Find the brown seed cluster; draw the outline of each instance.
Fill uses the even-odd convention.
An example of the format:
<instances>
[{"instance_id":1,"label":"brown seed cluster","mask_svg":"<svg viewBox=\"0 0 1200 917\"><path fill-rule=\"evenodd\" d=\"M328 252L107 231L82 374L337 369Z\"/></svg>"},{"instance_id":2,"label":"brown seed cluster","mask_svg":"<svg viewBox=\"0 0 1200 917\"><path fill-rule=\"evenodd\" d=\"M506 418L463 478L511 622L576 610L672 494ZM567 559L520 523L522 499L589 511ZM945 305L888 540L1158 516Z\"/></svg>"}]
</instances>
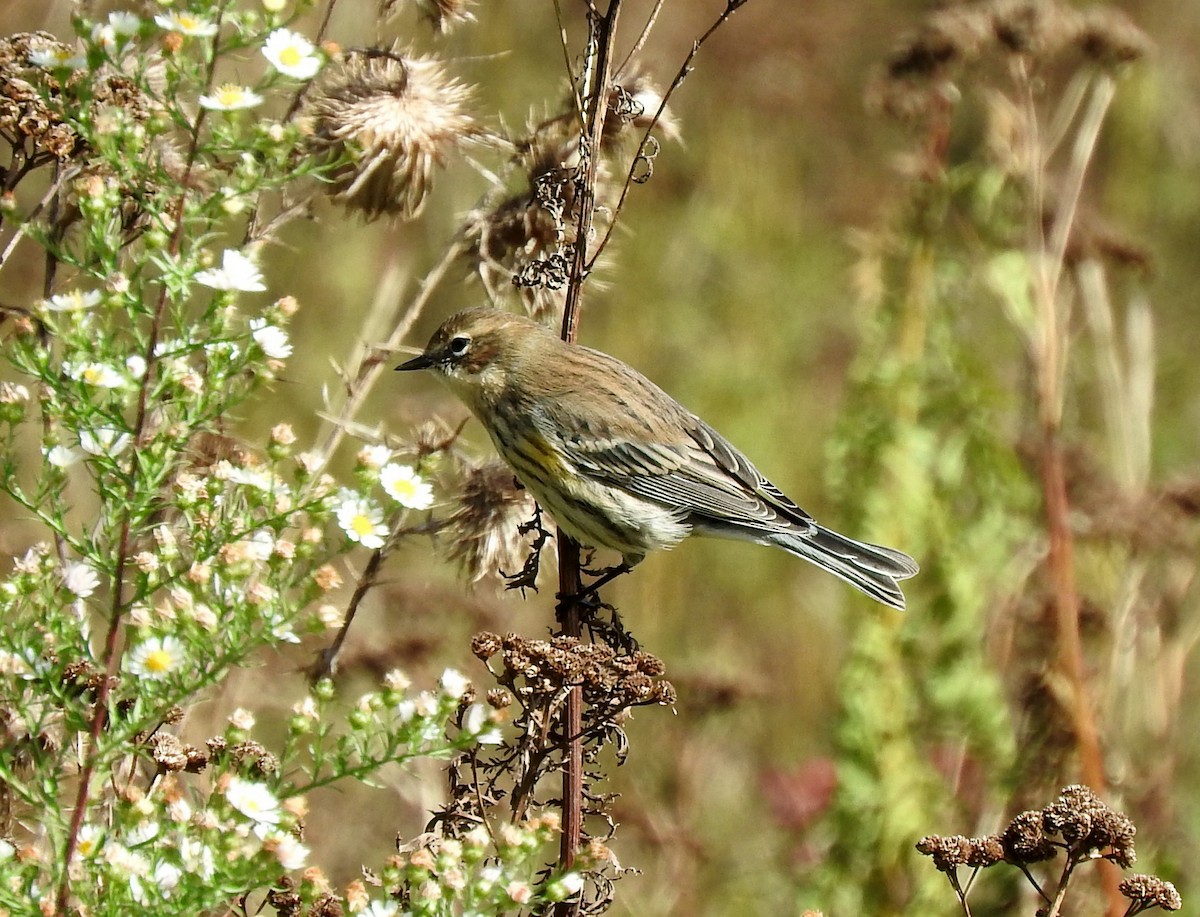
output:
<instances>
[{"instance_id":1,"label":"brown seed cluster","mask_svg":"<svg viewBox=\"0 0 1200 917\"><path fill-rule=\"evenodd\" d=\"M473 653L486 661L500 654L504 670L496 677L524 703L537 696L556 695L565 687L582 686L585 702L594 706L617 709L646 704L674 705L676 699L675 688L662 677L665 668L661 660L649 653L638 651L628 654L618 654L608 645L584 643L573 637L556 637L551 640L529 640L514 633L502 637L486 632L476 635L472 644Z\"/></svg>"},{"instance_id":2,"label":"brown seed cluster","mask_svg":"<svg viewBox=\"0 0 1200 917\"><path fill-rule=\"evenodd\" d=\"M31 64L31 55L37 52L69 53L69 49L48 32L16 33L0 39L0 135L16 149L64 160L79 154L84 143L78 132L64 119L65 98L75 92L86 79L89 121L99 125L106 110L119 109L135 121L145 120L149 113L149 103L133 81L118 73L79 73L61 81L58 76Z\"/></svg>"},{"instance_id":3,"label":"brown seed cluster","mask_svg":"<svg viewBox=\"0 0 1200 917\"><path fill-rule=\"evenodd\" d=\"M931 857L937 869L944 872L951 872L961 866L976 867L987 867L1005 859L1005 849L999 837L995 835L983 837L968 837L960 835L948 836L929 835L922 838L916 843L916 849L921 853Z\"/></svg>"},{"instance_id":4,"label":"brown seed cluster","mask_svg":"<svg viewBox=\"0 0 1200 917\"><path fill-rule=\"evenodd\" d=\"M148 743L152 759L162 772L177 772L182 771L197 773L203 770L208 764L208 756L195 746L183 743L177 736L166 733L156 733Z\"/></svg>"},{"instance_id":5,"label":"brown seed cluster","mask_svg":"<svg viewBox=\"0 0 1200 917\"><path fill-rule=\"evenodd\" d=\"M1141 910L1157 907L1167 911L1179 910L1182 906L1181 897L1172 883L1155 876L1142 874L1134 874L1123 880L1119 886L1120 893L1128 898Z\"/></svg>"},{"instance_id":6,"label":"brown seed cluster","mask_svg":"<svg viewBox=\"0 0 1200 917\"><path fill-rule=\"evenodd\" d=\"M1138 60L1151 51L1150 39L1125 14L1116 9L1097 5L1079 9L1059 0L987 0L937 9L925 19L920 28L900 45L886 63L883 74L873 83L869 98L874 107L905 121L923 117L960 71L977 64L1017 55L1034 62L1050 62L1074 54L1095 65L1112 67Z\"/></svg>"},{"instance_id":7,"label":"brown seed cluster","mask_svg":"<svg viewBox=\"0 0 1200 917\"><path fill-rule=\"evenodd\" d=\"M915 846L919 852L932 858L937 869L951 873L960 866L987 867L999 862L1006 862L1023 867L1053 858L1060 849L1075 861L1096 858L1109 859L1125 869L1137 861L1134 846L1135 826L1127 816L1110 808L1087 786L1071 785L1062 789L1058 798L1042 809L1026 811L1014 817L1000 834L974 838L932 835L921 838Z\"/></svg>"}]
</instances>

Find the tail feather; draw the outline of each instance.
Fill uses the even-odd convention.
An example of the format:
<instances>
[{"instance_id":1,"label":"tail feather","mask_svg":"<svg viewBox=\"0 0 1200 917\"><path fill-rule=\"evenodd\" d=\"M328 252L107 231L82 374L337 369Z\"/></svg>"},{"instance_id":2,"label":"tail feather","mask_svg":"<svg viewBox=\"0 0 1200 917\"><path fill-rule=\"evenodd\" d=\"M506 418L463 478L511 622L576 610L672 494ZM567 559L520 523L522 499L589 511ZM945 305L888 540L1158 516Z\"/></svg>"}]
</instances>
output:
<instances>
[{"instance_id":1,"label":"tail feather","mask_svg":"<svg viewBox=\"0 0 1200 917\"><path fill-rule=\"evenodd\" d=\"M905 597L896 582L915 575L920 570L915 561L907 555L894 549L854 540L817 525L810 532L803 534L782 533L771 539L775 544L837 576L875 600L899 610L905 610Z\"/></svg>"}]
</instances>

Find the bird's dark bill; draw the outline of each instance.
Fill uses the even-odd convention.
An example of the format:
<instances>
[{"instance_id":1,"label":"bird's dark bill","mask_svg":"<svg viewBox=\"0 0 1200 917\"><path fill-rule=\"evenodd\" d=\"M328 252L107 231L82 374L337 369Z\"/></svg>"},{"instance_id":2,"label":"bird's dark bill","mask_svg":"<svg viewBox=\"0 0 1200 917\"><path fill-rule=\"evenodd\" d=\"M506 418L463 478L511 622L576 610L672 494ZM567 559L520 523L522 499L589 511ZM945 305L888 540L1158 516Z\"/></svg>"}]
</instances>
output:
<instances>
[{"instance_id":1,"label":"bird's dark bill","mask_svg":"<svg viewBox=\"0 0 1200 917\"><path fill-rule=\"evenodd\" d=\"M396 367L395 371L405 371L425 369L432 365L435 361L429 354L422 354Z\"/></svg>"}]
</instances>

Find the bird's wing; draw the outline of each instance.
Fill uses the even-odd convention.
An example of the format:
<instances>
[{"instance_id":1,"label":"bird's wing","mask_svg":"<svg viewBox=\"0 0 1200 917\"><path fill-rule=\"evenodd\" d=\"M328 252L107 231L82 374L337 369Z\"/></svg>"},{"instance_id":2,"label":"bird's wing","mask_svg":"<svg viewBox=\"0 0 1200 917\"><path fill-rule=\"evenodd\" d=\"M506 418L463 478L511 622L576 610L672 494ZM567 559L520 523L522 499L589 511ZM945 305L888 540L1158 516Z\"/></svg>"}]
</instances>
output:
<instances>
[{"instance_id":1,"label":"bird's wing","mask_svg":"<svg viewBox=\"0 0 1200 917\"><path fill-rule=\"evenodd\" d=\"M604 353L579 346L565 347L562 358L578 365L573 372L564 372L550 382L559 411L575 419L570 434L563 437L562 426L553 416L536 414L532 419L547 437L556 440L579 472L620 487L644 499L679 508L682 514L757 529L771 529L783 524L807 533L813 519L770 482L736 447L647 378ZM579 385L580 378L590 379L587 385Z\"/></svg>"},{"instance_id":2,"label":"bird's wing","mask_svg":"<svg viewBox=\"0 0 1200 917\"><path fill-rule=\"evenodd\" d=\"M649 442L622 438L573 436L567 448L577 471L621 488L644 499L679 508L686 515L763 530L778 526L781 520L807 530L811 518L762 475L745 456L700 419L687 414L689 439L681 442Z\"/></svg>"}]
</instances>

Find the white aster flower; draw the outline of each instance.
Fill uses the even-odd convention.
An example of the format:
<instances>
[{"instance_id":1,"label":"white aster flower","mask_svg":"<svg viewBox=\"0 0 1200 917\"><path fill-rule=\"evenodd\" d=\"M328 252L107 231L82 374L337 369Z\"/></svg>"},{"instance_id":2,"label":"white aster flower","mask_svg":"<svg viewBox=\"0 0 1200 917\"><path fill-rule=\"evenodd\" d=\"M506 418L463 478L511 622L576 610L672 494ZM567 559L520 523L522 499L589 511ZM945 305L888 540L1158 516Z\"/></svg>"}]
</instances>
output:
<instances>
[{"instance_id":1,"label":"white aster flower","mask_svg":"<svg viewBox=\"0 0 1200 917\"><path fill-rule=\"evenodd\" d=\"M218 25L186 11L180 11L161 15L155 17L155 22L163 29L192 37L210 37L218 33Z\"/></svg>"},{"instance_id":2,"label":"white aster flower","mask_svg":"<svg viewBox=\"0 0 1200 917\"><path fill-rule=\"evenodd\" d=\"M104 363L92 361L75 365L68 364L64 366L71 378L97 388L112 389L124 387L127 383L126 377L114 368Z\"/></svg>"},{"instance_id":3,"label":"white aster flower","mask_svg":"<svg viewBox=\"0 0 1200 917\"><path fill-rule=\"evenodd\" d=\"M131 12L119 11L108 14L108 25L117 36L134 36L140 31L142 21L139 16Z\"/></svg>"},{"instance_id":4,"label":"white aster flower","mask_svg":"<svg viewBox=\"0 0 1200 917\"><path fill-rule=\"evenodd\" d=\"M276 70L285 75L298 79L306 80L312 78L319 70L322 62L313 45L303 36L284 28L280 28L272 32L268 37L262 50L263 54Z\"/></svg>"},{"instance_id":5,"label":"white aster flower","mask_svg":"<svg viewBox=\"0 0 1200 917\"><path fill-rule=\"evenodd\" d=\"M45 69L80 69L86 66L86 58L82 52L64 47L58 48L45 47L31 50L28 60L30 64Z\"/></svg>"},{"instance_id":6,"label":"white aster flower","mask_svg":"<svg viewBox=\"0 0 1200 917\"><path fill-rule=\"evenodd\" d=\"M80 829L77 842L77 851L80 856L86 858L95 854L99 848L104 835L103 829L94 824L84 824Z\"/></svg>"},{"instance_id":7,"label":"white aster flower","mask_svg":"<svg viewBox=\"0 0 1200 917\"><path fill-rule=\"evenodd\" d=\"M160 679L178 670L184 662L185 653L183 644L174 636L148 638L131 650L126 661L126 669L135 676L153 679Z\"/></svg>"},{"instance_id":8,"label":"white aster flower","mask_svg":"<svg viewBox=\"0 0 1200 917\"><path fill-rule=\"evenodd\" d=\"M70 562L64 567L63 582L65 588L79 598L86 598L92 595L100 582L97 572L91 565L83 562Z\"/></svg>"},{"instance_id":9,"label":"white aster flower","mask_svg":"<svg viewBox=\"0 0 1200 917\"><path fill-rule=\"evenodd\" d=\"M127 448L131 441L131 435L111 427L106 426L88 430L80 431L80 445L83 450L91 455L113 457L119 454Z\"/></svg>"},{"instance_id":10,"label":"white aster flower","mask_svg":"<svg viewBox=\"0 0 1200 917\"><path fill-rule=\"evenodd\" d=\"M362 446L356 457L359 464L365 468L375 469L382 468L392 455L392 450L381 444L371 444Z\"/></svg>"},{"instance_id":11,"label":"white aster flower","mask_svg":"<svg viewBox=\"0 0 1200 917\"><path fill-rule=\"evenodd\" d=\"M217 88L212 94L199 96L199 103L202 108L218 111L230 111L247 109L261 105L263 97L243 86L231 83L225 83Z\"/></svg>"},{"instance_id":12,"label":"white aster flower","mask_svg":"<svg viewBox=\"0 0 1200 917\"><path fill-rule=\"evenodd\" d=\"M386 492L400 505L409 509L422 510L428 509L432 505L434 498L432 486L419 475L412 467L395 463L389 463L380 471L380 482Z\"/></svg>"},{"instance_id":13,"label":"white aster flower","mask_svg":"<svg viewBox=\"0 0 1200 917\"><path fill-rule=\"evenodd\" d=\"M257 824L279 824L281 813L278 801L272 792L264 783L249 781L239 777L233 777L225 792L226 799L231 806Z\"/></svg>"},{"instance_id":14,"label":"white aster flower","mask_svg":"<svg viewBox=\"0 0 1200 917\"><path fill-rule=\"evenodd\" d=\"M264 842L264 848L274 855L282 868L289 871L301 869L306 865L310 849L290 834L281 832L272 832Z\"/></svg>"},{"instance_id":15,"label":"white aster flower","mask_svg":"<svg viewBox=\"0 0 1200 917\"><path fill-rule=\"evenodd\" d=\"M372 901L368 907L362 913L362 917L396 917L399 912L399 903L393 900L387 900L385 901Z\"/></svg>"},{"instance_id":16,"label":"white aster flower","mask_svg":"<svg viewBox=\"0 0 1200 917\"><path fill-rule=\"evenodd\" d=\"M483 704L476 703L469 707L463 719L463 730L474 737L480 745L499 745L502 741L502 734L491 718L491 708Z\"/></svg>"},{"instance_id":17,"label":"white aster flower","mask_svg":"<svg viewBox=\"0 0 1200 917\"><path fill-rule=\"evenodd\" d=\"M147 368L145 358L140 355L135 354L126 358L125 364L126 370L131 378L135 381L141 380L144 376Z\"/></svg>"},{"instance_id":18,"label":"white aster flower","mask_svg":"<svg viewBox=\"0 0 1200 917\"><path fill-rule=\"evenodd\" d=\"M271 325L264 319L253 319L250 323L252 337L268 358L280 360L286 359L292 354L293 350L286 331L278 326Z\"/></svg>"},{"instance_id":19,"label":"white aster flower","mask_svg":"<svg viewBox=\"0 0 1200 917\"><path fill-rule=\"evenodd\" d=\"M336 513L338 524L352 541L355 541L372 550L382 548L389 533L389 529L383 521L382 509L367 499L348 494L344 495Z\"/></svg>"},{"instance_id":20,"label":"white aster flower","mask_svg":"<svg viewBox=\"0 0 1200 917\"><path fill-rule=\"evenodd\" d=\"M45 452L46 460L51 466L59 468L66 468L78 461L80 456L75 450L60 444L52 447Z\"/></svg>"},{"instance_id":21,"label":"white aster flower","mask_svg":"<svg viewBox=\"0 0 1200 917\"><path fill-rule=\"evenodd\" d=\"M84 291L73 290L55 295L44 301L43 307L49 312L72 312L91 308L97 305L101 300L102 296L99 290Z\"/></svg>"},{"instance_id":22,"label":"white aster flower","mask_svg":"<svg viewBox=\"0 0 1200 917\"><path fill-rule=\"evenodd\" d=\"M261 272L252 259L236 249L228 249L223 252L221 268L212 268L199 271L195 276L195 280L201 284L222 291L259 292L266 289Z\"/></svg>"},{"instance_id":23,"label":"white aster flower","mask_svg":"<svg viewBox=\"0 0 1200 917\"><path fill-rule=\"evenodd\" d=\"M443 673L439 683L443 696L457 700L465 694L471 683L462 673L453 668L446 668Z\"/></svg>"}]
</instances>

